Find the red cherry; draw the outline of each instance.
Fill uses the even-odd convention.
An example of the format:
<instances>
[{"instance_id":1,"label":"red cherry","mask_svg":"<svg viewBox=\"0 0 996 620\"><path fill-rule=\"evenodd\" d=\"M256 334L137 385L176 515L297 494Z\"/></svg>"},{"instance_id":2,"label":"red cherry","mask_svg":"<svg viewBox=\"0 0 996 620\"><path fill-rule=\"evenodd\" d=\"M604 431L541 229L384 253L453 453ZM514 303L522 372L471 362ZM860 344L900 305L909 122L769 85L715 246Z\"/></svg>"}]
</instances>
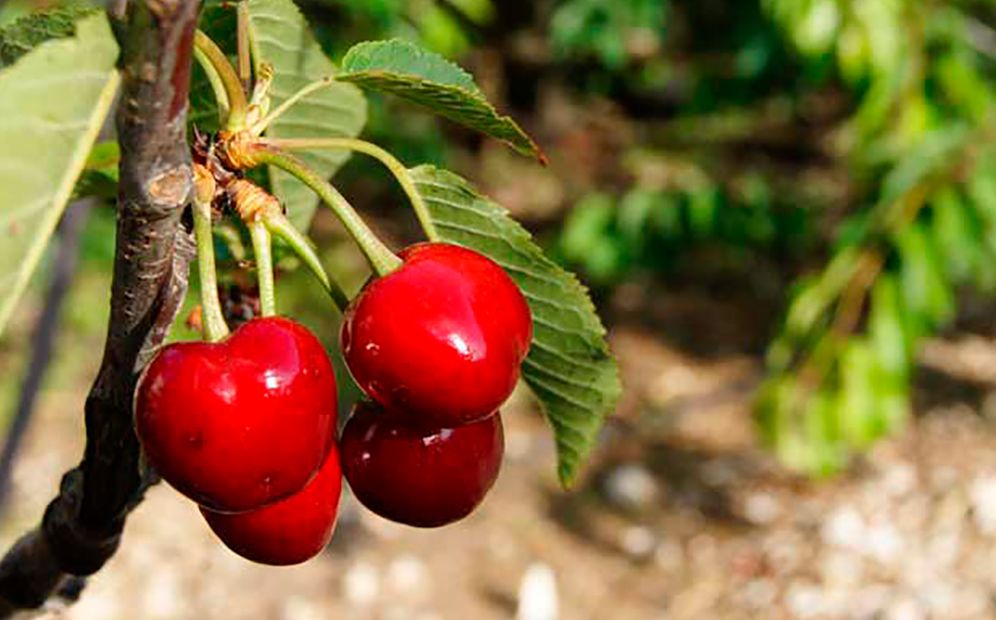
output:
<instances>
[{"instance_id":1,"label":"red cherry","mask_svg":"<svg viewBox=\"0 0 996 620\"><path fill-rule=\"evenodd\" d=\"M411 246L400 253L404 264L395 271L369 284L347 309L341 335L343 354L353 376L365 393L389 410L409 413L440 427L453 427L487 417L507 399L519 376L519 366L527 353L532 334L530 310L520 290L499 265L480 254L455 245L428 243Z\"/></svg>"},{"instance_id":2,"label":"red cherry","mask_svg":"<svg viewBox=\"0 0 996 620\"><path fill-rule=\"evenodd\" d=\"M163 348L147 369L136 392L135 411L136 431L148 460L172 486L198 503L220 512L239 512L255 509L295 493L308 483L322 463L336 432L336 387L333 368L322 344L306 328L286 318L272 317L249 321L221 343L178 343Z\"/></svg>"},{"instance_id":3,"label":"red cherry","mask_svg":"<svg viewBox=\"0 0 996 620\"><path fill-rule=\"evenodd\" d=\"M359 403L343 430L341 443L344 473L355 496L367 508L387 519L417 527L438 527L464 518L478 506L497 478L504 450L502 423L497 413L483 420L459 427L430 430L413 426L409 415L387 412L374 403Z\"/></svg>"},{"instance_id":4,"label":"red cherry","mask_svg":"<svg viewBox=\"0 0 996 620\"><path fill-rule=\"evenodd\" d=\"M315 556L328 544L335 526L342 484L342 476L338 450L333 442L324 464L314 478L300 491L282 500L254 511L235 514L220 513L201 507L201 513L214 533L233 551L245 558L258 563L281 566L301 563Z\"/></svg>"}]
</instances>

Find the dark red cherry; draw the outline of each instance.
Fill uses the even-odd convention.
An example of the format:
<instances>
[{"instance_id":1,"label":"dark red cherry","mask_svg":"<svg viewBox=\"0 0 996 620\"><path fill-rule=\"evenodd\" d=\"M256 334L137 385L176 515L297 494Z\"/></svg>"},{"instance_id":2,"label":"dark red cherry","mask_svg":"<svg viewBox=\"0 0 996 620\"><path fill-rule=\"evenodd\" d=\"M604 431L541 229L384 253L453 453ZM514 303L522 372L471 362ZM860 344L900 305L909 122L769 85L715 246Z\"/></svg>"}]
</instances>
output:
<instances>
[{"instance_id":1,"label":"dark red cherry","mask_svg":"<svg viewBox=\"0 0 996 620\"><path fill-rule=\"evenodd\" d=\"M427 430L411 425L411 415L390 413L372 403L359 403L345 426L341 442L343 470L354 496L367 508L385 518L415 527L438 527L464 518L480 504L498 476L504 448L501 420L497 413L482 420L454 428Z\"/></svg>"},{"instance_id":2,"label":"dark red cherry","mask_svg":"<svg viewBox=\"0 0 996 620\"><path fill-rule=\"evenodd\" d=\"M201 506L201 512L211 529L231 550L245 558L258 563L281 566L301 563L317 555L328 543L335 527L342 484L342 476L338 450L333 442L324 464L314 478L301 490L285 499L253 511L235 514L217 513Z\"/></svg>"},{"instance_id":3,"label":"dark red cherry","mask_svg":"<svg viewBox=\"0 0 996 620\"><path fill-rule=\"evenodd\" d=\"M220 343L175 343L162 349L144 373L135 396L135 428L147 459L166 481L193 500L216 511L239 512L255 509L298 492L314 476L328 451L336 430L336 386L332 366L323 345L304 327L286 318L272 317L249 321Z\"/></svg>"},{"instance_id":4,"label":"dark red cherry","mask_svg":"<svg viewBox=\"0 0 996 620\"><path fill-rule=\"evenodd\" d=\"M518 381L520 364L527 353L532 333L531 313L522 293L501 267L479 253L454 245L427 242L409 247L400 254L404 264L395 271L369 284L347 309L341 335L344 358L359 387L385 408L417 416L425 423L449 428L487 417L505 401Z\"/></svg>"}]
</instances>

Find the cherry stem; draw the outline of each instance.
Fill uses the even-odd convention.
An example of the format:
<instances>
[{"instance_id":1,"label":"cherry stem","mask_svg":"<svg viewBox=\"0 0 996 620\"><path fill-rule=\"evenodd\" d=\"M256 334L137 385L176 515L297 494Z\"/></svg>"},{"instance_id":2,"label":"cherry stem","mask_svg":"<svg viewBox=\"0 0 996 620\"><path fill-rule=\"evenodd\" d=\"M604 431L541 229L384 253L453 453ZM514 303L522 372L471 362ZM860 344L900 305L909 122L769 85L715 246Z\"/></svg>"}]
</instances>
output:
<instances>
[{"instance_id":1,"label":"cherry stem","mask_svg":"<svg viewBox=\"0 0 996 620\"><path fill-rule=\"evenodd\" d=\"M218 110L219 120L223 125L229 114L229 101L225 86L218 72L207 56L202 50L194 47L194 56L204 72L211 87L215 98Z\"/></svg>"},{"instance_id":2,"label":"cherry stem","mask_svg":"<svg viewBox=\"0 0 996 620\"><path fill-rule=\"evenodd\" d=\"M238 74L242 87L244 93L249 93L251 85L251 66L249 40L249 8L247 0L240 0L237 5L237 48Z\"/></svg>"},{"instance_id":3,"label":"cherry stem","mask_svg":"<svg viewBox=\"0 0 996 620\"><path fill-rule=\"evenodd\" d=\"M305 236L292 225L287 218L281 214L266 217L263 221L270 233L287 243L297 255L320 281L340 311L344 311L349 303L349 299L337 282L329 277L314 249Z\"/></svg>"},{"instance_id":4,"label":"cherry stem","mask_svg":"<svg viewBox=\"0 0 996 620\"><path fill-rule=\"evenodd\" d=\"M246 222L251 237L256 264L260 303L262 316L266 317L276 315L276 298L270 233L265 223L261 220Z\"/></svg>"},{"instance_id":5,"label":"cherry stem","mask_svg":"<svg viewBox=\"0 0 996 620\"><path fill-rule=\"evenodd\" d=\"M291 174L301 181L311 189L330 207L359 246L374 270L380 276L386 275L400 266L402 262L373 232L344 197L329 183L303 162L292 155L270 145L264 143L253 151L254 160L260 164L270 164Z\"/></svg>"},{"instance_id":6,"label":"cherry stem","mask_svg":"<svg viewBox=\"0 0 996 620\"><path fill-rule=\"evenodd\" d=\"M203 337L210 342L218 342L230 333L224 318L219 300L212 230L212 217L210 201L202 201L195 196L193 207L194 230L197 249L197 258L202 314Z\"/></svg>"},{"instance_id":7,"label":"cherry stem","mask_svg":"<svg viewBox=\"0 0 996 620\"><path fill-rule=\"evenodd\" d=\"M329 86L335 82L334 77L327 77L320 80L307 84L281 103L277 108L272 111L264 118L254 124L251 129L254 134L258 136L262 134L267 128L281 116L302 99L315 92Z\"/></svg>"},{"instance_id":8,"label":"cherry stem","mask_svg":"<svg viewBox=\"0 0 996 620\"><path fill-rule=\"evenodd\" d=\"M207 63L211 65L218 80L223 87L226 95L229 109L225 128L230 131L237 131L245 128L248 109L248 102L239 77L223 51L202 31L196 30L194 41L195 50L206 59Z\"/></svg>"},{"instance_id":9,"label":"cherry stem","mask_svg":"<svg viewBox=\"0 0 996 620\"><path fill-rule=\"evenodd\" d=\"M266 139L264 142L285 150L309 150L324 149L347 150L363 153L380 161L393 175L408 197L423 230L430 241L438 241L440 237L431 218L428 208L417 188L407 168L389 152L373 143L353 138L302 138L298 139Z\"/></svg>"}]
</instances>

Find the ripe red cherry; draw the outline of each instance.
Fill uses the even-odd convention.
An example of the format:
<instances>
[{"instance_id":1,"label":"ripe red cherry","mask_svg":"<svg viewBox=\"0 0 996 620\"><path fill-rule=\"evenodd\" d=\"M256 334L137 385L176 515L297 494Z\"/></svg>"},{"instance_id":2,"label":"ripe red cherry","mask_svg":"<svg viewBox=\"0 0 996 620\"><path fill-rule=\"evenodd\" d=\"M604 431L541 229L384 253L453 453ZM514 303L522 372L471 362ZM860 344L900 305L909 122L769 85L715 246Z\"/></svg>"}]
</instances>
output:
<instances>
[{"instance_id":1,"label":"ripe red cherry","mask_svg":"<svg viewBox=\"0 0 996 620\"><path fill-rule=\"evenodd\" d=\"M417 527L438 527L464 518L478 506L497 478L504 450L503 432L500 417L497 413L485 419L459 427L430 430L412 426L410 415L387 412L374 403L359 403L343 430L341 444L344 474L356 498L370 510L390 520Z\"/></svg>"},{"instance_id":2,"label":"ripe red cherry","mask_svg":"<svg viewBox=\"0 0 996 620\"><path fill-rule=\"evenodd\" d=\"M449 428L487 417L507 399L519 376L519 366L527 353L532 334L531 312L521 292L500 266L480 254L452 244L428 243L411 246L400 253L403 263L397 270L369 284L347 309L341 335L343 353L348 366L359 386L373 399L389 410L410 413L428 424Z\"/></svg>"},{"instance_id":3,"label":"ripe red cherry","mask_svg":"<svg viewBox=\"0 0 996 620\"><path fill-rule=\"evenodd\" d=\"M337 417L336 388L332 365L321 343L304 327L286 318L272 317L249 321L220 343L177 343L163 348L147 369L136 392L135 409L136 432L149 462L172 486L195 501L216 511L239 512L255 509L295 493L308 483L321 465L334 437Z\"/></svg>"},{"instance_id":4,"label":"ripe red cherry","mask_svg":"<svg viewBox=\"0 0 996 620\"><path fill-rule=\"evenodd\" d=\"M314 478L300 491L284 499L254 511L235 514L220 513L201 507L201 513L214 533L233 551L245 558L258 563L281 566L301 563L315 556L328 544L335 526L342 484L342 476L338 450L333 442L324 464Z\"/></svg>"}]
</instances>

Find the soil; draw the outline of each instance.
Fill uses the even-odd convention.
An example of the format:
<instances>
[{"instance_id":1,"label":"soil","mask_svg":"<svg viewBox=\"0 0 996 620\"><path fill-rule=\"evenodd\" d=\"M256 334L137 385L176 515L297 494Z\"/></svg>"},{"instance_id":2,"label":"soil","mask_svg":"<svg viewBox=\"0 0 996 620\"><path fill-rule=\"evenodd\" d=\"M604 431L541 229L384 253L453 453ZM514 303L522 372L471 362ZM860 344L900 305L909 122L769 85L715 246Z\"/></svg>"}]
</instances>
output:
<instances>
[{"instance_id":1,"label":"soil","mask_svg":"<svg viewBox=\"0 0 996 620\"><path fill-rule=\"evenodd\" d=\"M384 521L346 498L334 542L324 554L302 566L278 569L254 565L235 556L214 539L193 505L164 484L154 488L129 521L120 552L70 607L49 609L43 617L73 619L414 619L564 618L571 619L799 618L976 619L996 616L996 433L989 418L996 409L996 339L953 334L924 347L916 415L902 434L879 445L848 472L832 480L808 481L785 472L756 444L749 400L763 371L752 316L737 315L707 299L685 298L653 311L627 312L625 302L613 308L611 342L621 361L627 391L617 415L608 423L581 485L567 493L556 486L552 439L526 393L518 391L504 411L508 451L502 475L484 505L466 521L438 530L411 529ZM0 532L5 545L37 521L62 472L82 453L80 409L87 381L46 391L16 472L13 502ZM667 333L697 333L687 321L724 326L721 334L699 330L702 339L726 343L724 350L667 339Z\"/></svg>"}]
</instances>

